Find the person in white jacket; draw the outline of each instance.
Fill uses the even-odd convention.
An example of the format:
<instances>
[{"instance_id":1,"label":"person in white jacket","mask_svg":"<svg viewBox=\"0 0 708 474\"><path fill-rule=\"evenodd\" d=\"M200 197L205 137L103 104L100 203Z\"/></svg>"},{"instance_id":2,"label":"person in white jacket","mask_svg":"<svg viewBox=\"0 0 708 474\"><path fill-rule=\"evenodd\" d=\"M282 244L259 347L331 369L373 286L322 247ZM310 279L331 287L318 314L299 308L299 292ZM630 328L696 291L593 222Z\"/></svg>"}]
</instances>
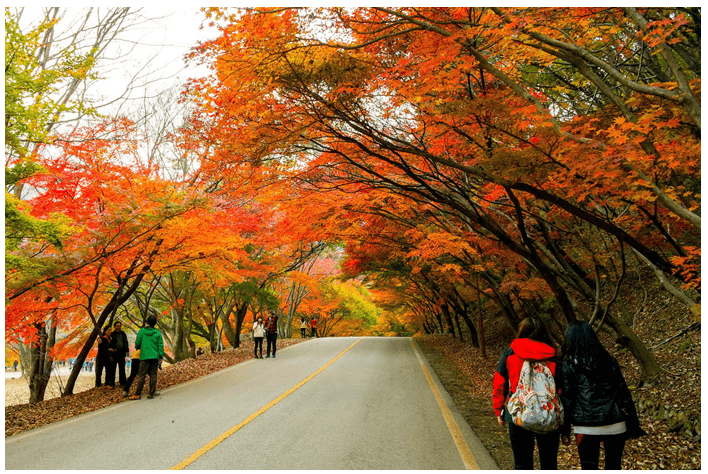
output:
<instances>
[{"instance_id":1,"label":"person in white jacket","mask_svg":"<svg viewBox=\"0 0 708 474\"><path fill-rule=\"evenodd\" d=\"M254 352L254 357L257 358L263 359L262 353L263 345L263 340L265 333L263 318L259 316L253 326Z\"/></svg>"}]
</instances>

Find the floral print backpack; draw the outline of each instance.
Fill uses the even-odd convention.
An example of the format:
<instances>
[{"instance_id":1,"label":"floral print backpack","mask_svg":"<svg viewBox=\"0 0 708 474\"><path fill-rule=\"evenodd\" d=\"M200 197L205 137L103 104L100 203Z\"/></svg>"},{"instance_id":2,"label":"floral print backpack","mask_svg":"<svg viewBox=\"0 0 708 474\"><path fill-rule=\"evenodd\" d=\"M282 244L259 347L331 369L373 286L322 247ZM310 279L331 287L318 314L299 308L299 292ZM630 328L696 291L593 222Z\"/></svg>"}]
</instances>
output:
<instances>
[{"instance_id":1,"label":"floral print backpack","mask_svg":"<svg viewBox=\"0 0 708 474\"><path fill-rule=\"evenodd\" d=\"M561 427L564 416L562 404L557 393L555 379L550 369L544 361L534 361L524 360L516 390L507 401L507 410L512 420L516 425L537 433L550 433Z\"/></svg>"}]
</instances>

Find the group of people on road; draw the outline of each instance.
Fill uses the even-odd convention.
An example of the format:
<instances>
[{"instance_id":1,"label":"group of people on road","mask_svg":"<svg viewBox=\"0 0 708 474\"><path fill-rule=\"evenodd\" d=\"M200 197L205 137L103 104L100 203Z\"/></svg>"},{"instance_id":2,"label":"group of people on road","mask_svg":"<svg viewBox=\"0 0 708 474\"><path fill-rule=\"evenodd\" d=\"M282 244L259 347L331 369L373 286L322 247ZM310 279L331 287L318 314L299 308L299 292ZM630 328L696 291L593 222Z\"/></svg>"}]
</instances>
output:
<instances>
[{"instance_id":1,"label":"group of people on road","mask_svg":"<svg viewBox=\"0 0 708 474\"><path fill-rule=\"evenodd\" d=\"M310 331L310 337L318 337L317 328L317 320L313 317L308 320L302 316L300 325L301 335L302 338L308 338L307 331L309 325Z\"/></svg>"},{"instance_id":2,"label":"group of people on road","mask_svg":"<svg viewBox=\"0 0 708 474\"><path fill-rule=\"evenodd\" d=\"M126 365L126 356L129 350L127 335L122 330L122 322L116 321L113 326L113 328L109 325L104 328L98 342L98 353L96 357L96 387L101 387L102 383L115 389L115 382L116 372L118 372L120 386L125 385L126 379L125 367ZM102 378L105 369L105 379Z\"/></svg>"},{"instance_id":3,"label":"group of people on road","mask_svg":"<svg viewBox=\"0 0 708 474\"><path fill-rule=\"evenodd\" d=\"M262 316L258 316L253 325L252 332L254 343L254 357L263 359L263 339L266 338L266 358L270 358L272 352L272 357L276 358L276 345L278 334L278 315L274 310L268 310L268 316L264 321ZM307 338L306 332L308 325L311 329L311 337L317 337L317 323L315 318L311 318L308 322L305 318L301 318L301 338Z\"/></svg>"},{"instance_id":4,"label":"group of people on road","mask_svg":"<svg viewBox=\"0 0 708 474\"><path fill-rule=\"evenodd\" d=\"M626 440L644 435L631 395L616 359L607 352L590 324L583 321L572 322L567 329L560 352L556 350L542 321L533 317L522 320L512 344L503 352L494 376L493 407L500 425L508 424L515 469L533 469L534 444L538 447L540 469L555 471L560 440L569 445L572 425L582 469L599 469L600 444L604 445L605 469L620 469ZM534 412L524 404L532 405L530 394L535 391L537 395L545 391L553 397ZM543 380L545 384L536 385L534 381ZM544 429L539 427L550 419ZM523 409L529 410L522 416Z\"/></svg>"},{"instance_id":5,"label":"group of people on road","mask_svg":"<svg viewBox=\"0 0 708 474\"><path fill-rule=\"evenodd\" d=\"M268 316L264 322L262 315L258 317L253 326L254 354L255 358L263 359L263 339L266 338L267 343L266 354L266 358L270 358L272 353L272 357L276 358L276 345L278 334L278 317L275 311L268 311Z\"/></svg>"},{"instance_id":6,"label":"group of people on road","mask_svg":"<svg viewBox=\"0 0 708 474\"><path fill-rule=\"evenodd\" d=\"M104 328L98 342L98 354L96 358L96 387L107 386L115 388L116 383L115 378L118 371L118 385L123 388L123 396L128 396L133 382L137 376L138 381L134 395L128 398L133 399L140 399L146 376L150 378L148 396L149 400L160 393L156 391L157 383L157 372L164 357L164 341L160 330L156 328L157 318L152 314L147 320L147 325L139 330L135 343L135 349L130 358L130 375L126 377L126 359L130 349L127 336L122 330L122 323L118 321L114 323L113 328L109 325ZM105 370L105 379L102 378Z\"/></svg>"}]
</instances>

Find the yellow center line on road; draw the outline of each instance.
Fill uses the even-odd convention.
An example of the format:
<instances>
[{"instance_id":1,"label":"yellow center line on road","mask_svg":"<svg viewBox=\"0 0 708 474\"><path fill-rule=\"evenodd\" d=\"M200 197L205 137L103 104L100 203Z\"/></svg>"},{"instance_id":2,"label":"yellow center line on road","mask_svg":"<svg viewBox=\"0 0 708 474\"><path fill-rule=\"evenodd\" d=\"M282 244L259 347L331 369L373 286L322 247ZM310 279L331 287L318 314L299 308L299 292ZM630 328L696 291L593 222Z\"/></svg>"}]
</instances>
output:
<instances>
[{"instance_id":1,"label":"yellow center line on road","mask_svg":"<svg viewBox=\"0 0 708 474\"><path fill-rule=\"evenodd\" d=\"M411 337L410 341L420 365L431 388L456 446L463 462L467 470L479 470L480 468L465 439L459 427L455 421L452 414L444 400L431 375L425 366L421 356Z\"/></svg>"},{"instance_id":2,"label":"yellow center line on road","mask_svg":"<svg viewBox=\"0 0 708 474\"><path fill-rule=\"evenodd\" d=\"M341 357L355 345L363 339L359 339L352 344L337 356L305 379L257 411L240 423L222 434L198 450L179 464L171 468L171 470L179 470L183 469L189 465L245 426L262 414L290 395L316 376L323 371Z\"/></svg>"}]
</instances>

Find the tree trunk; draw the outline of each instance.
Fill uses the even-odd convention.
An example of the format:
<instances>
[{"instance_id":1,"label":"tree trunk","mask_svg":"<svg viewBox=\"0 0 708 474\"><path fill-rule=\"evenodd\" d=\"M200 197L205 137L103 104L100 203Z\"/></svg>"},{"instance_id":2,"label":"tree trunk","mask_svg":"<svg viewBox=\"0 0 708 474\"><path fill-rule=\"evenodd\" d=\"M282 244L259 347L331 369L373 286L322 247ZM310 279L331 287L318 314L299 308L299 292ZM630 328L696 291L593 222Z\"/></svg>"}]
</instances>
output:
<instances>
[{"instance_id":1,"label":"tree trunk","mask_svg":"<svg viewBox=\"0 0 708 474\"><path fill-rule=\"evenodd\" d=\"M653 354L641 340L623 320L612 312L608 311L605 321L609 327L613 329L618 337L618 342L623 346L629 349L639 364L641 369L641 378L637 387L652 387L658 382L661 376L660 368L656 359Z\"/></svg>"},{"instance_id":2,"label":"tree trunk","mask_svg":"<svg viewBox=\"0 0 708 474\"><path fill-rule=\"evenodd\" d=\"M464 341L464 338L459 321L459 313L456 311L455 313L454 320L457 327L457 330L461 341Z\"/></svg>"},{"instance_id":3,"label":"tree trunk","mask_svg":"<svg viewBox=\"0 0 708 474\"><path fill-rule=\"evenodd\" d=\"M230 316L231 312L222 312L221 315L222 326L222 330L225 335L228 342L231 347L237 347L236 336L235 330L231 324L230 320Z\"/></svg>"},{"instance_id":4,"label":"tree trunk","mask_svg":"<svg viewBox=\"0 0 708 474\"><path fill-rule=\"evenodd\" d=\"M235 341L235 348L240 347L240 335L244 319L248 311L248 306L249 305L245 304L239 308L235 313L236 320Z\"/></svg>"},{"instance_id":5,"label":"tree trunk","mask_svg":"<svg viewBox=\"0 0 708 474\"><path fill-rule=\"evenodd\" d=\"M464 308L460 313L462 316L470 333L471 341L472 346L475 348L479 346L479 338L477 329L475 325L467 313L467 308Z\"/></svg>"},{"instance_id":6,"label":"tree trunk","mask_svg":"<svg viewBox=\"0 0 708 474\"><path fill-rule=\"evenodd\" d=\"M29 402L36 403L44 400L47 385L50 379L53 361L49 353L55 342L56 332L56 326L52 326L52 320L50 319L44 324L35 323L35 327L39 335L39 340L31 345L30 349L31 365L31 370L29 378L30 397ZM47 326L51 327L47 333Z\"/></svg>"},{"instance_id":7,"label":"tree trunk","mask_svg":"<svg viewBox=\"0 0 708 474\"><path fill-rule=\"evenodd\" d=\"M209 330L209 342L211 354L217 352L217 334L218 334L216 321L207 326Z\"/></svg>"},{"instance_id":8,"label":"tree trunk","mask_svg":"<svg viewBox=\"0 0 708 474\"><path fill-rule=\"evenodd\" d=\"M444 316L447 323L447 332L451 334L454 338L456 335L453 322L450 313L449 308L446 303L442 307L442 311Z\"/></svg>"},{"instance_id":9,"label":"tree trunk","mask_svg":"<svg viewBox=\"0 0 708 474\"><path fill-rule=\"evenodd\" d=\"M481 294L479 282L479 275L477 275L477 284L478 288L477 295L477 327L479 335L479 343L481 355L483 358L487 358L484 330L483 316L481 308Z\"/></svg>"},{"instance_id":10,"label":"tree trunk","mask_svg":"<svg viewBox=\"0 0 708 474\"><path fill-rule=\"evenodd\" d=\"M190 310L188 320L188 326L186 332L186 341L188 346L189 358L196 358L196 344L192 338L193 316Z\"/></svg>"}]
</instances>

